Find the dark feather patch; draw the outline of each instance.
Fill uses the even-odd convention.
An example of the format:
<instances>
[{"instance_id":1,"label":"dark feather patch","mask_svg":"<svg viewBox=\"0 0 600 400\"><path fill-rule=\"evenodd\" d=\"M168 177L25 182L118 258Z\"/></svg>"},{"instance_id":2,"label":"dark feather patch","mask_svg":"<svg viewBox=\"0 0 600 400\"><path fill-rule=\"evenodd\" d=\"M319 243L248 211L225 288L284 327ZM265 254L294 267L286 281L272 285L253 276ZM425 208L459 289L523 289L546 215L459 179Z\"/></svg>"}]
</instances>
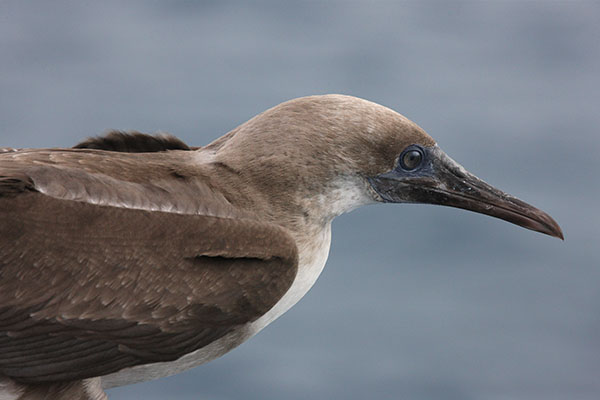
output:
<instances>
[{"instance_id":1,"label":"dark feather patch","mask_svg":"<svg viewBox=\"0 0 600 400\"><path fill-rule=\"evenodd\" d=\"M120 152L138 153L151 152L158 152L170 150L191 150L191 148L178 138L168 134L159 135L155 136L138 132L111 131L107 135L88 139L72 147L78 149L93 149Z\"/></svg>"},{"instance_id":2,"label":"dark feather patch","mask_svg":"<svg viewBox=\"0 0 600 400\"><path fill-rule=\"evenodd\" d=\"M23 174L15 176L4 176L0 172L0 197L13 197L23 192L28 191L35 191L34 185L30 178Z\"/></svg>"}]
</instances>

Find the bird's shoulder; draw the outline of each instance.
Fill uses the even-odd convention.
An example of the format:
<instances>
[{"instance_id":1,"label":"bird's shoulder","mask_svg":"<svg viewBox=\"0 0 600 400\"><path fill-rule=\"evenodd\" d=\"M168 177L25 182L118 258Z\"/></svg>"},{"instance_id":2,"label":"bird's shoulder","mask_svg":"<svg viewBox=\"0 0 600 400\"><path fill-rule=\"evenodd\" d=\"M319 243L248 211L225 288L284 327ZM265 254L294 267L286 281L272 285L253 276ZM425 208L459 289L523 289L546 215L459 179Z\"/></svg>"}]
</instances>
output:
<instances>
[{"instance_id":1,"label":"bird's shoulder","mask_svg":"<svg viewBox=\"0 0 600 400\"><path fill-rule=\"evenodd\" d=\"M213 176L210 165L197 162L199 150L169 150L146 152L111 151L98 148L80 148L74 149L28 149L0 152L0 196L15 195L21 190L32 190L58 199L79 201L95 204L153 211L164 211L184 214L222 216L242 216L244 210L236 209L219 188L218 180Z\"/></svg>"}]
</instances>

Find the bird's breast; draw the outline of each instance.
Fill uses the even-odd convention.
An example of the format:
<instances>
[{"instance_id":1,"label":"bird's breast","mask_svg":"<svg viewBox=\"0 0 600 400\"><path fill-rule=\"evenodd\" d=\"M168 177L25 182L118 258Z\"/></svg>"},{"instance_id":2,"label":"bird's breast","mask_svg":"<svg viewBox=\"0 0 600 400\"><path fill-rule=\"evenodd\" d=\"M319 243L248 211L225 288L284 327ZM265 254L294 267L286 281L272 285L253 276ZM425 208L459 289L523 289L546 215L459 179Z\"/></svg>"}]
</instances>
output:
<instances>
[{"instance_id":1,"label":"bird's breast","mask_svg":"<svg viewBox=\"0 0 600 400\"><path fill-rule=\"evenodd\" d=\"M257 333L270 323L288 310L300 300L310 289L314 284L321 273L324 267L328 257L331 241L331 225L329 222L326 226L308 229L301 234L294 235L298 247L299 257L298 273L292 285L288 291L272 309L256 321L251 324L253 334Z\"/></svg>"}]
</instances>

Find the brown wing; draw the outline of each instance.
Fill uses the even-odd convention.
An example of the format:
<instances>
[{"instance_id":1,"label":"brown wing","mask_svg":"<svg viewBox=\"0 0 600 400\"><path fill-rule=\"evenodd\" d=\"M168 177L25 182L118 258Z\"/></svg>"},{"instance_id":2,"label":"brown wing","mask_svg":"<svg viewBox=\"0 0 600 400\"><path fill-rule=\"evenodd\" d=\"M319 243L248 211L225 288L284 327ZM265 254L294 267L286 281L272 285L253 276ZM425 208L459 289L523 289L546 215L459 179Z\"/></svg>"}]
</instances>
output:
<instances>
[{"instance_id":1,"label":"brown wing","mask_svg":"<svg viewBox=\"0 0 600 400\"><path fill-rule=\"evenodd\" d=\"M204 346L242 325L255 320L272 308L289 288L297 272L297 251L294 242L284 229L252 219L199 215L189 215L106 206L56 198L38 192L34 181L27 173L4 168L0 162L0 373L21 382L32 383L79 379L112 373L126 367L152 362L173 360Z\"/></svg>"}]
</instances>

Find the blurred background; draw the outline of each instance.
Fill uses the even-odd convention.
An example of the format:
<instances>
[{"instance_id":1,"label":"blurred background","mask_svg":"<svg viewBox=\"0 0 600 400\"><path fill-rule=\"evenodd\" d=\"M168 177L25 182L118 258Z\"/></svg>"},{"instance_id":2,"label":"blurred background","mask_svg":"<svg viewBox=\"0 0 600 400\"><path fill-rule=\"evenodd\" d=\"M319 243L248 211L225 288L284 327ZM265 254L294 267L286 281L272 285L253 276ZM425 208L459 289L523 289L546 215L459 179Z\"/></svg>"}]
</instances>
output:
<instances>
[{"instance_id":1,"label":"blurred background","mask_svg":"<svg viewBox=\"0 0 600 400\"><path fill-rule=\"evenodd\" d=\"M249 342L220 359L177 376L108 391L110 399L400 399L598 399L600 395L600 177L600 6L598 2L398 2L371 1L285 2L118 1L88 2L5 1L0 2L0 147L70 147L82 139L112 129L171 132L191 145L204 145L264 110L288 99L312 94L341 93L362 97L393 108L423 126L449 155L490 183L549 212L561 225L567 239L563 242L488 217L443 207L416 205L366 207L336 219L329 263L316 285L299 304Z\"/></svg>"}]
</instances>

